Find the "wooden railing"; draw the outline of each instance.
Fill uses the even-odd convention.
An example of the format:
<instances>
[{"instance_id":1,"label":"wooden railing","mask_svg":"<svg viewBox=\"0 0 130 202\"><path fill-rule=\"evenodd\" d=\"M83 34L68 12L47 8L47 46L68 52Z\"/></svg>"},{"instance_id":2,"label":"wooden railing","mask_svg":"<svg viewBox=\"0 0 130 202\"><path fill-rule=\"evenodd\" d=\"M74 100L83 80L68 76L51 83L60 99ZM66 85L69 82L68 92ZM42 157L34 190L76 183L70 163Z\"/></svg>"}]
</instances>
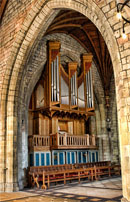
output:
<instances>
[{"instance_id":1,"label":"wooden railing","mask_svg":"<svg viewBox=\"0 0 130 202\"><path fill-rule=\"evenodd\" d=\"M37 150L38 148L38 151L41 150L47 149L47 147L53 149L78 149L76 148L82 149L86 149L90 148L94 149L98 147L98 139L94 136L96 135L91 135L91 136L87 134L83 136L79 136L71 135L66 133L62 134L56 133L57 134L52 134L49 136L35 135L29 136L29 150Z\"/></svg>"},{"instance_id":2,"label":"wooden railing","mask_svg":"<svg viewBox=\"0 0 130 202\"><path fill-rule=\"evenodd\" d=\"M91 135L91 136L87 134L83 136L78 136L70 135L66 133L62 134L57 133L55 134L51 134L50 137L50 145L52 149L56 149L60 148L58 149L65 148L96 148L98 145L98 139L94 136L96 135Z\"/></svg>"},{"instance_id":3,"label":"wooden railing","mask_svg":"<svg viewBox=\"0 0 130 202\"><path fill-rule=\"evenodd\" d=\"M39 148L43 149L44 146L44 148L49 147L50 149L50 136L35 135L31 135L33 136L29 136L29 149L32 150L32 149L35 150L35 148L39 147Z\"/></svg>"}]
</instances>

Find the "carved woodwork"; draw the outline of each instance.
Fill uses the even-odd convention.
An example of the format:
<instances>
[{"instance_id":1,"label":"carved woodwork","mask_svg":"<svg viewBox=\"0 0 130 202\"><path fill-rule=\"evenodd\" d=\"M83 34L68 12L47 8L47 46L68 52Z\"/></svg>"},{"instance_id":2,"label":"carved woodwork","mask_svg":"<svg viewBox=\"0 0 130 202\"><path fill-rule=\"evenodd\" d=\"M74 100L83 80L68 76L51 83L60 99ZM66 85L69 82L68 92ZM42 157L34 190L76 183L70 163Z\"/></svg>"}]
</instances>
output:
<instances>
[{"instance_id":1,"label":"carved woodwork","mask_svg":"<svg viewBox=\"0 0 130 202\"><path fill-rule=\"evenodd\" d=\"M87 53L82 56L82 63L80 75L77 74L77 62L68 63L68 65L65 69L60 62L60 43L56 41L50 41L48 44L48 50L47 63L46 67L44 71L44 77L42 74L37 84L32 95L30 103L30 120L31 128L33 124L33 131L29 130L31 140L32 140L35 147L34 150L42 151L41 145L46 141L46 148L50 147L49 146L48 141L53 141L60 144L63 141L64 144L60 146L56 146L56 148L67 148L67 143L69 148L77 148L75 141L79 142L78 148L88 148L88 139L91 143L90 146L93 146L92 141L91 142L92 137L85 137L86 129L85 125L87 120L89 116L94 116L94 107L93 86L91 69L92 59L93 57L91 53ZM70 145L65 141L72 141ZM95 141L93 148L97 148ZM71 136L74 136L73 140ZM49 140L49 135L51 139Z\"/></svg>"}]
</instances>

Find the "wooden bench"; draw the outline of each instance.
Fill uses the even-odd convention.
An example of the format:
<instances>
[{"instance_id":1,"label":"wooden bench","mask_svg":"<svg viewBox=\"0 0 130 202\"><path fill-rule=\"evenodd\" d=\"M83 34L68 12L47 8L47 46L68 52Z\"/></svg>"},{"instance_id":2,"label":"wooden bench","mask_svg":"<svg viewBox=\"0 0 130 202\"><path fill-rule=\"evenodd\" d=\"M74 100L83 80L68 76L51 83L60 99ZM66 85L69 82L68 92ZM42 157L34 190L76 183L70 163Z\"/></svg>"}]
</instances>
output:
<instances>
[{"instance_id":1,"label":"wooden bench","mask_svg":"<svg viewBox=\"0 0 130 202\"><path fill-rule=\"evenodd\" d=\"M80 163L72 165L75 167L73 168L87 168L97 166L110 166L111 165L111 161L99 161L101 162L97 162L85 163Z\"/></svg>"},{"instance_id":2,"label":"wooden bench","mask_svg":"<svg viewBox=\"0 0 130 202\"><path fill-rule=\"evenodd\" d=\"M109 165L107 166L94 166L95 170L95 179L98 180L101 176L106 175L104 176L109 176L109 178L112 174L117 175L121 175L121 166L119 165Z\"/></svg>"},{"instance_id":3,"label":"wooden bench","mask_svg":"<svg viewBox=\"0 0 130 202\"><path fill-rule=\"evenodd\" d=\"M61 165L45 166L33 166L29 168L29 187L34 186L36 183L37 187L38 187L38 186L37 182L39 181L43 181L42 177L41 176L43 172L43 171L50 172L55 172L60 171L69 170L73 169L73 165L71 164L63 164L65 165Z\"/></svg>"},{"instance_id":4,"label":"wooden bench","mask_svg":"<svg viewBox=\"0 0 130 202\"><path fill-rule=\"evenodd\" d=\"M121 175L121 165L111 165L110 167L110 171L111 175Z\"/></svg>"},{"instance_id":5,"label":"wooden bench","mask_svg":"<svg viewBox=\"0 0 130 202\"><path fill-rule=\"evenodd\" d=\"M94 166L95 172L95 179L98 180L99 180L101 176L106 175L104 176L109 176L110 178L111 175L110 170L110 166Z\"/></svg>"},{"instance_id":6,"label":"wooden bench","mask_svg":"<svg viewBox=\"0 0 130 202\"><path fill-rule=\"evenodd\" d=\"M37 187L39 187L39 182L40 182L44 183L42 187L46 188L46 184L47 182L49 188L51 182L65 181L63 182L65 183L67 179L68 180L79 179L79 175L81 179L82 178L87 178L92 180L95 178L96 180L100 179L101 176L109 176L117 174L120 175L121 173L121 169L120 165L111 165L111 162L109 161L102 161L104 162L87 163L77 164L71 165L73 164L56 165L50 166L36 166L30 167L29 172L29 186L33 186L36 184ZM69 173L69 178L67 177L67 173ZM86 175L85 173L86 171Z\"/></svg>"},{"instance_id":7,"label":"wooden bench","mask_svg":"<svg viewBox=\"0 0 130 202\"><path fill-rule=\"evenodd\" d=\"M38 176L35 181L36 184L39 189L39 184L40 180L43 184L42 183L42 188L45 189L50 187L50 183L54 182L58 182L63 181L65 185L66 183L67 179L68 180L72 181L70 180L78 179L79 184L80 183L80 179L82 178L86 178L90 180L93 180L94 172L94 168L88 168L84 169L77 169L57 171L43 171L43 172L38 174Z\"/></svg>"},{"instance_id":8,"label":"wooden bench","mask_svg":"<svg viewBox=\"0 0 130 202\"><path fill-rule=\"evenodd\" d=\"M29 168L29 172L34 172L49 171L57 171L61 170L72 169L73 167L73 165L71 164L65 164L61 165L57 165L43 166L33 166Z\"/></svg>"}]
</instances>

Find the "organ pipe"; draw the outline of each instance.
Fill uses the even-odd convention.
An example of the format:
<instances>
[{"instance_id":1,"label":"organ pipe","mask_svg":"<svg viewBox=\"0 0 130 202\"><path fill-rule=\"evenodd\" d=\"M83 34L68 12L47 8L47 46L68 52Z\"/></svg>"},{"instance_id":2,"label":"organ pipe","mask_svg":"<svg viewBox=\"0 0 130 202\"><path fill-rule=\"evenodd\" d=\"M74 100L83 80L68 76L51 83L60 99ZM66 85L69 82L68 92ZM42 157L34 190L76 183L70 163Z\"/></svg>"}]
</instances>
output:
<instances>
[{"instance_id":1,"label":"organ pipe","mask_svg":"<svg viewBox=\"0 0 130 202\"><path fill-rule=\"evenodd\" d=\"M77 90L78 92L77 85L77 63L73 62L74 63L70 63L68 64L69 68L69 72L70 84L70 104L73 106L77 105L77 93L78 95Z\"/></svg>"},{"instance_id":2,"label":"organ pipe","mask_svg":"<svg viewBox=\"0 0 130 202\"><path fill-rule=\"evenodd\" d=\"M92 71L90 69L91 79L91 86L92 98L92 107L94 107L94 103L93 90L93 84L92 75Z\"/></svg>"},{"instance_id":3,"label":"organ pipe","mask_svg":"<svg viewBox=\"0 0 130 202\"><path fill-rule=\"evenodd\" d=\"M91 68L92 58L92 54L84 54L83 59L83 67L85 75L86 83L86 100L87 106L85 107L89 108L93 108L93 92L92 77Z\"/></svg>"},{"instance_id":4,"label":"organ pipe","mask_svg":"<svg viewBox=\"0 0 130 202\"><path fill-rule=\"evenodd\" d=\"M48 78L47 76L48 82L47 92L48 96L47 101L51 106L51 102L53 103L61 101L60 100L60 90L59 81L60 83L59 74L59 65L60 43L56 41L55 42L51 41L49 43L49 53L48 68L49 66L48 71Z\"/></svg>"},{"instance_id":5,"label":"organ pipe","mask_svg":"<svg viewBox=\"0 0 130 202\"><path fill-rule=\"evenodd\" d=\"M54 60L54 100L52 101L56 101L56 60Z\"/></svg>"},{"instance_id":6,"label":"organ pipe","mask_svg":"<svg viewBox=\"0 0 130 202\"><path fill-rule=\"evenodd\" d=\"M57 55L57 101L59 101L59 59Z\"/></svg>"},{"instance_id":7,"label":"organ pipe","mask_svg":"<svg viewBox=\"0 0 130 202\"><path fill-rule=\"evenodd\" d=\"M53 83L54 85L53 74L53 70L54 72L53 67L53 61L51 64L51 101L55 100L54 99L53 97L54 93L54 86Z\"/></svg>"},{"instance_id":8,"label":"organ pipe","mask_svg":"<svg viewBox=\"0 0 130 202\"><path fill-rule=\"evenodd\" d=\"M92 73L91 70L92 56L93 55L88 53L83 55L83 61L81 71L79 78L77 78L77 64L76 62L72 62L68 64L68 74L63 70L64 68L60 66L60 51L59 53L60 47L60 43L58 42L49 42L49 64L48 75L49 82L48 93L50 102L53 102L49 105L54 105L58 102L62 104L68 104L73 107L71 108L78 106L83 109L85 107L91 110L94 107L93 96ZM61 76L62 78L62 86L61 83Z\"/></svg>"}]
</instances>

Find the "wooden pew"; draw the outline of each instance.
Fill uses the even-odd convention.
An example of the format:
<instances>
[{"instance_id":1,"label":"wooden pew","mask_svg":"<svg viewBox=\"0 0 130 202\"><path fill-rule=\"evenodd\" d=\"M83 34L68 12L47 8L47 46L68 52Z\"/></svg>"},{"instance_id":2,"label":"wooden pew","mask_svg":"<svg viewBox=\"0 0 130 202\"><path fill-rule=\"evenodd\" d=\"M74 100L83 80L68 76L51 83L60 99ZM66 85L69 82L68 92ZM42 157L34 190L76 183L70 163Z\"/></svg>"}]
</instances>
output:
<instances>
[{"instance_id":1,"label":"wooden pew","mask_svg":"<svg viewBox=\"0 0 130 202\"><path fill-rule=\"evenodd\" d=\"M74 164L74 168L87 168L97 166L110 166L111 165L111 161L99 161L101 162L97 162L85 163L78 163Z\"/></svg>"},{"instance_id":2,"label":"wooden pew","mask_svg":"<svg viewBox=\"0 0 130 202\"><path fill-rule=\"evenodd\" d=\"M110 170L110 166L94 166L95 172L95 179L98 180L99 180L101 176L106 175L104 176L109 176L110 178L111 175Z\"/></svg>"},{"instance_id":3,"label":"wooden pew","mask_svg":"<svg viewBox=\"0 0 130 202\"><path fill-rule=\"evenodd\" d=\"M49 188L50 187L50 183L52 182L56 182L63 181L65 186L66 182L66 181L71 180L69 181L76 179L78 179L79 184L80 183L80 179L85 178L90 179L88 180L93 180L94 170L94 168L88 168L86 169L76 169L68 170L53 172L49 172L43 171L43 183L42 188L45 188L47 183L47 187Z\"/></svg>"},{"instance_id":4,"label":"wooden pew","mask_svg":"<svg viewBox=\"0 0 130 202\"><path fill-rule=\"evenodd\" d=\"M73 169L73 165L71 164L65 164L63 165L44 166L33 166L29 168L29 187L31 187L35 185L36 184L38 188L38 181L42 181L41 182L43 181L43 177L42 175L43 171L48 172L55 172L65 170L69 170Z\"/></svg>"},{"instance_id":5,"label":"wooden pew","mask_svg":"<svg viewBox=\"0 0 130 202\"><path fill-rule=\"evenodd\" d=\"M37 173L29 173L33 180L31 184L32 185L34 186L36 184L39 189L39 182L42 182L42 188L46 189L46 184L48 185L48 189L50 187L50 183L53 182L63 181L65 185L66 183L67 179L68 180L72 181L70 180L78 179L78 180L80 184L80 179L83 178L88 178L89 180L93 180L94 172L94 168L92 167L93 168L79 169L73 169L57 171L45 171Z\"/></svg>"},{"instance_id":6,"label":"wooden pew","mask_svg":"<svg viewBox=\"0 0 130 202\"><path fill-rule=\"evenodd\" d=\"M104 176L108 176L111 177L111 175L121 175L121 166L119 165L108 165L106 166L94 166L95 170L95 178L96 180L100 179L100 177L104 175Z\"/></svg>"},{"instance_id":7,"label":"wooden pew","mask_svg":"<svg viewBox=\"0 0 130 202\"><path fill-rule=\"evenodd\" d=\"M110 171L111 175L121 175L121 165L111 165L110 167Z\"/></svg>"},{"instance_id":8,"label":"wooden pew","mask_svg":"<svg viewBox=\"0 0 130 202\"><path fill-rule=\"evenodd\" d=\"M76 179L76 174L78 180L80 175L81 178L85 178L87 174L89 179L90 178L92 180L95 178L97 180L102 176L109 176L117 174L119 175L121 174L121 170L120 165L111 165L111 162L109 161L102 161L104 162L87 163L77 164L72 165L72 164L57 165L47 166L36 166L30 167L29 172L29 186L33 186L36 184L37 187L39 187L39 182L43 182L43 187L46 188L46 182L50 187L50 182L55 182L62 181L66 182L66 180L71 180ZM69 173L70 178L67 178L67 173ZM82 176L80 172L80 170L82 172ZM78 170L80 174L78 175ZM74 175L73 173L74 171ZM85 173L86 171L86 175Z\"/></svg>"}]
</instances>

